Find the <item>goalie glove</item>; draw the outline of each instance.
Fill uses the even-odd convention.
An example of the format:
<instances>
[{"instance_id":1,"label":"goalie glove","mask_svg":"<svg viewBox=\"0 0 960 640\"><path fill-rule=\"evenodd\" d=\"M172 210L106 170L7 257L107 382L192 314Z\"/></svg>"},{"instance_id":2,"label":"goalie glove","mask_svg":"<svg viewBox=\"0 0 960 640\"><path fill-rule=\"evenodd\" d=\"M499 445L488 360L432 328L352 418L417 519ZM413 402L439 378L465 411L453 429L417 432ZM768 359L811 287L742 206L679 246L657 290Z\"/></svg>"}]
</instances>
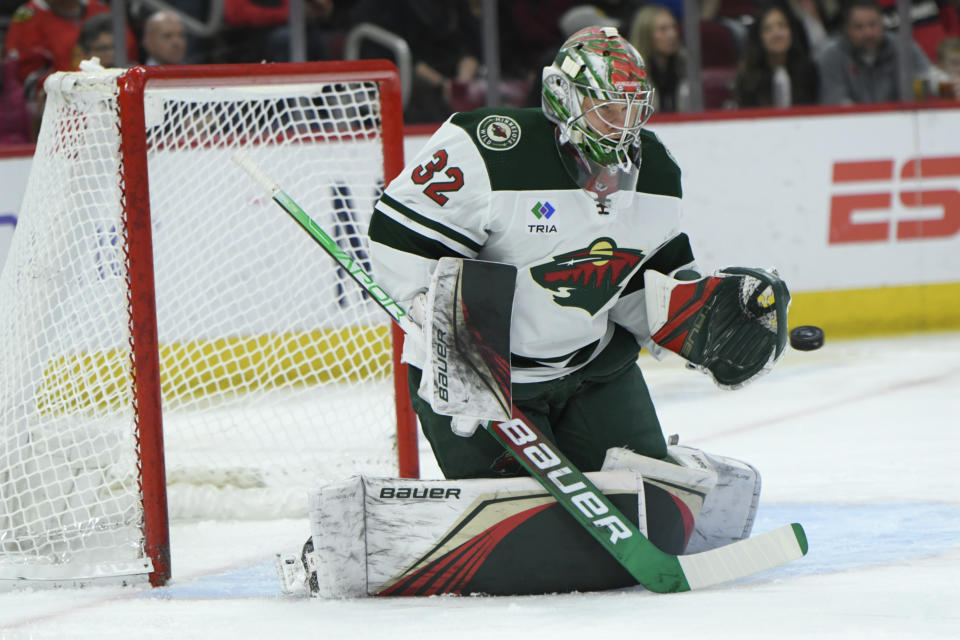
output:
<instances>
[{"instance_id":1,"label":"goalie glove","mask_svg":"<svg viewBox=\"0 0 960 640\"><path fill-rule=\"evenodd\" d=\"M790 300L789 291L775 270L730 267L696 281L682 282L652 270L644 273L648 324L653 341L662 347L678 354L700 370L710 375L721 388L736 389L770 370L785 350L788 334L787 311Z\"/></svg>"}]
</instances>

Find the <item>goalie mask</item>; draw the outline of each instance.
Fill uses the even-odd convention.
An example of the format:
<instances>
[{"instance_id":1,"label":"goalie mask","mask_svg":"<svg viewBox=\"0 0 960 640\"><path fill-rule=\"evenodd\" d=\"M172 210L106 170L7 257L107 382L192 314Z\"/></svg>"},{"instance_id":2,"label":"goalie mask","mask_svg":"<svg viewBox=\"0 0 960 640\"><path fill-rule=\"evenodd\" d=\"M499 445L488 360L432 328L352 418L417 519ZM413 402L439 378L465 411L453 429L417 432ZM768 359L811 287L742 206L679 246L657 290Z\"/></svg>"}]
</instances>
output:
<instances>
[{"instance_id":1,"label":"goalie mask","mask_svg":"<svg viewBox=\"0 0 960 640\"><path fill-rule=\"evenodd\" d=\"M543 69L542 105L545 116L558 126L557 141L564 164L579 186L602 197L620 189L634 188L640 163L640 131L653 112L651 103L654 91L648 80L645 65L639 53L612 27L590 27L577 32L562 45L552 65Z\"/></svg>"}]
</instances>

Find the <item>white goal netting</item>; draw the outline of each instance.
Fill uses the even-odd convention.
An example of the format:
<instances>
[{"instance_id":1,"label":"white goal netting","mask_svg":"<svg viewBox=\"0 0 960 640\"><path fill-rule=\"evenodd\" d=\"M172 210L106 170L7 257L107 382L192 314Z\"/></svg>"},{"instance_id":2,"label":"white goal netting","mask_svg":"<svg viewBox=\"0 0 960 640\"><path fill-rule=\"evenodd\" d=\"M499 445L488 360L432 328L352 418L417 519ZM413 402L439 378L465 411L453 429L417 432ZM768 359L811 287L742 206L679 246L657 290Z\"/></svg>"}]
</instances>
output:
<instances>
[{"instance_id":1,"label":"white goal netting","mask_svg":"<svg viewBox=\"0 0 960 640\"><path fill-rule=\"evenodd\" d=\"M268 517L306 513L306 490L320 482L360 472L396 474L396 430L388 317L364 297L321 249L229 159L242 146L348 252L365 263L368 216L384 182L380 95L377 82L298 82L267 77L230 82L148 83L143 99L148 171L124 162L122 128L134 126L118 108L117 71L57 74L48 81L46 110L19 222L0 282L0 578L56 578L134 573L145 565L139 478L140 448L137 407L132 392L137 370L131 347L131 309L145 293L129 278L128 204L131 191L148 180L168 495L171 517Z\"/></svg>"}]
</instances>

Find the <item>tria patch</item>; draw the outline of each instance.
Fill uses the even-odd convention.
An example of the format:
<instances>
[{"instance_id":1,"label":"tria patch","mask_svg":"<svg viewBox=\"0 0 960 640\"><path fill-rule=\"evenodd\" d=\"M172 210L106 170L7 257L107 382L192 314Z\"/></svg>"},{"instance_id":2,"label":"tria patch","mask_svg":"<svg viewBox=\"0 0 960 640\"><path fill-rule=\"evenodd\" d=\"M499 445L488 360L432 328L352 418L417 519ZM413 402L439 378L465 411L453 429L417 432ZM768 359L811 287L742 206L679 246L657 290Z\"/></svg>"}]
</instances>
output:
<instances>
[{"instance_id":1,"label":"tria patch","mask_svg":"<svg viewBox=\"0 0 960 640\"><path fill-rule=\"evenodd\" d=\"M539 201L531 208L531 213L535 216L537 220L548 219L555 213L556 209L547 201Z\"/></svg>"},{"instance_id":2,"label":"tria patch","mask_svg":"<svg viewBox=\"0 0 960 640\"><path fill-rule=\"evenodd\" d=\"M529 233L557 233L558 230L555 224L551 224L551 218L556 212L555 207L548 201L537 201L530 210L536 222L528 222L527 227Z\"/></svg>"},{"instance_id":3,"label":"tria patch","mask_svg":"<svg viewBox=\"0 0 960 640\"><path fill-rule=\"evenodd\" d=\"M556 293L553 297L554 302L560 306L581 308L593 316L608 304L619 292L638 268L644 256L643 251L618 248L612 238L598 238L589 247L555 256L548 262L534 266L530 271L532 277L539 285Z\"/></svg>"},{"instance_id":4,"label":"tria patch","mask_svg":"<svg viewBox=\"0 0 960 640\"><path fill-rule=\"evenodd\" d=\"M520 139L521 131L519 124L513 119L507 116L499 115L491 115L482 119L478 125L476 133L478 140L483 147L496 151L508 150L516 146Z\"/></svg>"}]
</instances>

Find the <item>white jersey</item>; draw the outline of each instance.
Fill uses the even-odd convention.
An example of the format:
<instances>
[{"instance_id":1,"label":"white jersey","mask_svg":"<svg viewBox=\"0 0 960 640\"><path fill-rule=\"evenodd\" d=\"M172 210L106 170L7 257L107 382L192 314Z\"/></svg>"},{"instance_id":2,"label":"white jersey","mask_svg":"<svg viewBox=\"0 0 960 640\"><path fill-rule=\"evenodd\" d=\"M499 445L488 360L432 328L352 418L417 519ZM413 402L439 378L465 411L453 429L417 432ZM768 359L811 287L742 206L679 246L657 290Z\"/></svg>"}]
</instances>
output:
<instances>
[{"instance_id":1,"label":"white jersey","mask_svg":"<svg viewBox=\"0 0 960 640\"><path fill-rule=\"evenodd\" d=\"M678 232L681 197L679 168L653 133L642 132L642 158L636 191L616 191L602 202L576 185L562 165L554 137L554 128L539 109L499 108L455 114L434 134L420 153L388 187L375 206L370 233L374 278L402 304L427 287L436 260L447 255L513 264L518 268L511 329L513 382L534 382L558 378L586 364L609 343L616 323L630 330L644 346L651 347L644 308L642 271L648 267L669 274L692 265L694 259L686 236ZM422 368L423 354L405 350L404 360Z\"/></svg>"}]
</instances>

